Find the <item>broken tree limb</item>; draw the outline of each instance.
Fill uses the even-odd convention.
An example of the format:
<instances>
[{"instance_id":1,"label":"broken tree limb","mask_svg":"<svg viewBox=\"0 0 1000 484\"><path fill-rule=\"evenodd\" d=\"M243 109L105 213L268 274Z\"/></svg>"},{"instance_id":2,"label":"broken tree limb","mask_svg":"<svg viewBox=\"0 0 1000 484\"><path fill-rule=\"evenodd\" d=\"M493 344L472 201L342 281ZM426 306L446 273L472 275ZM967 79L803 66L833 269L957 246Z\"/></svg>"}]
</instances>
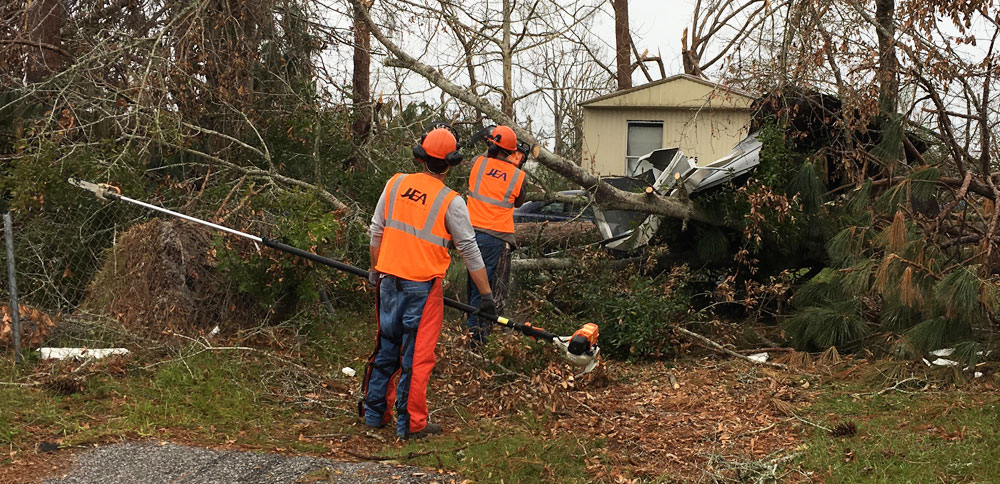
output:
<instances>
[{"instance_id":1,"label":"broken tree limb","mask_svg":"<svg viewBox=\"0 0 1000 484\"><path fill-rule=\"evenodd\" d=\"M629 210L688 220L695 220L715 225L725 225L722 221L711 218L696 210L691 201L662 196L648 197L640 193L631 193L615 188L570 160L541 147L534 136L514 122L513 118L505 114L487 100L448 80L441 72L409 55L389 39L374 22L362 0L352 0L352 4L357 8L362 21L367 24L372 34L394 57L384 60L385 66L404 68L423 77L446 93L486 115L494 121L512 127L518 138L540 148L536 159L549 169L593 193L595 200L605 208Z\"/></svg>"},{"instance_id":2,"label":"broken tree limb","mask_svg":"<svg viewBox=\"0 0 1000 484\"><path fill-rule=\"evenodd\" d=\"M776 346L772 347L761 348L751 349L746 349L738 350L739 353L744 354L742 353L753 354L758 353L769 352L788 353L797 351L794 348Z\"/></svg>"},{"instance_id":3,"label":"broken tree limb","mask_svg":"<svg viewBox=\"0 0 1000 484\"><path fill-rule=\"evenodd\" d=\"M693 339L709 348L736 358L755 364L769 366L778 369L788 371L789 367L783 364L765 361L763 362L752 359L735 351L731 350L708 338L699 334L676 325L673 329L684 336Z\"/></svg>"}]
</instances>

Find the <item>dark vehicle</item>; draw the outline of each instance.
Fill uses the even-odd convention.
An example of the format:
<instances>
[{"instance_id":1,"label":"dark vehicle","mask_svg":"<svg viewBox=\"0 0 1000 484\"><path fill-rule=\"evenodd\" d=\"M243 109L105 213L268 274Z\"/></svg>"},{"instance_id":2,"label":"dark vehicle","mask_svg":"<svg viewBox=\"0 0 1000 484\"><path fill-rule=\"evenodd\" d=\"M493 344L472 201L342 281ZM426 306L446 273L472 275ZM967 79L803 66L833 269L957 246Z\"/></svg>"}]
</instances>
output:
<instances>
[{"instance_id":1,"label":"dark vehicle","mask_svg":"<svg viewBox=\"0 0 1000 484\"><path fill-rule=\"evenodd\" d=\"M536 201L528 202L514 210L513 219L515 223L545 222L543 221L555 222L578 221L593 222L594 216L592 208L585 198L581 198L579 203L556 201ZM587 193L583 190L569 190L558 192L562 195L586 197Z\"/></svg>"}]
</instances>

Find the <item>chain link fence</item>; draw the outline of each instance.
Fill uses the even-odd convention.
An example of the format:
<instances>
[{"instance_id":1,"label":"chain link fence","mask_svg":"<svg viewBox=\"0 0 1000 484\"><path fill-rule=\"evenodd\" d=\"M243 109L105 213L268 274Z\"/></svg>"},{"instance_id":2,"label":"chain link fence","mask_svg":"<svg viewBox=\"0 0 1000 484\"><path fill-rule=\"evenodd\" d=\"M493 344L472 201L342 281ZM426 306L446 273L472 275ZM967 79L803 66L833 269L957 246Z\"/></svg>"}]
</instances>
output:
<instances>
[{"instance_id":1,"label":"chain link fence","mask_svg":"<svg viewBox=\"0 0 1000 484\"><path fill-rule=\"evenodd\" d=\"M92 203L84 207L57 207L46 210L13 211L13 234L18 295L20 304L28 305L54 315L71 313L84 301L89 284L100 269L106 254L122 231L144 219L138 216L123 219L121 211L109 206ZM0 295L6 302L9 297L9 288L5 283ZM6 254L4 250L2 266L6 267Z\"/></svg>"},{"instance_id":2,"label":"chain link fence","mask_svg":"<svg viewBox=\"0 0 1000 484\"><path fill-rule=\"evenodd\" d=\"M41 208L11 210L16 288L21 325L21 349L35 347L43 342L59 320L72 320L86 299L90 285L104 264L107 254L120 234L130 226L145 220L142 214L124 212L119 208L88 199L71 197L74 203L39 204ZM0 267L4 269L0 291L0 346L12 346L13 339L7 250L0 250Z\"/></svg>"}]
</instances>

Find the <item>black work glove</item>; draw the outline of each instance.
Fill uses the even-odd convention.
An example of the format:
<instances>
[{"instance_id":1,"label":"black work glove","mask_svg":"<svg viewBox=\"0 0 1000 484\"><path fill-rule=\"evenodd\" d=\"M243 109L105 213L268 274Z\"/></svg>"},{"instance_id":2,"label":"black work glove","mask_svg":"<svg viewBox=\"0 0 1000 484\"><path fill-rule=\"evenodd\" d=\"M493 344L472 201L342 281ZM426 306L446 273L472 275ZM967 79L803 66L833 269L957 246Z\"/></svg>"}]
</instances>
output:
<instances>
[{"instance_id":1,"label":"black work glove","mask_svg":"<svg viewBox=\"0 0 1000 484\"><path fill-rule=\"evenodd\" d=\"M495 304L492 293L488 294L480 294L481 301L478 306L476 314L479 315L487 315L498 316Z\"/></svg>"},{"instance_id":2,"label":"black work glove","mask_svg":"<svg viewBox=\"0 0 1000 484\"><path fill-rule=\"evenodd\" d=\"M381 273L373 269L369 271L368 277L368 281L372 286L376 286L379 279L381 275Z\"/></svg>"}]
</instances>

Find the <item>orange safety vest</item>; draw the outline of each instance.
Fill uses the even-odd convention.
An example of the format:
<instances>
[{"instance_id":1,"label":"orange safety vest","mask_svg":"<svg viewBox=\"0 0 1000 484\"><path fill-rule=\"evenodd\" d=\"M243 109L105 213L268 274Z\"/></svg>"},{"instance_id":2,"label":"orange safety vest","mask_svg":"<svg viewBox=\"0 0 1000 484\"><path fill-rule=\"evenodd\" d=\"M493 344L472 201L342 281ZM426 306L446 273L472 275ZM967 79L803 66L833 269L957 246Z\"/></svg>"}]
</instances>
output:
<instances>
[{"instance_id":1,"label":"orange safety vest","mask_svg":"<svg viewBox=\"0 0 1000 484\"><path fill-rule=\"evenodd\" d=\"M514 233L513 213L514 209L514 201L520 193L525 178L522 171L509 163L498 159L481 156L475 162L469 178L469 189L468 206L472 227L492 230L501 233Z\"/></svg>"},{"instance_id":2,"label":"orange safety vest","mask_svg":"<svg viewBox=\"0 0 1000 484\"><path fill-rule=\"evenodd\" d=\"M376 267L377 271L413 281L426 281L444 276L450 263L448 248L453 240L445 225L445 216L449 205L457 193L447 187L439 180L425 173L411 174L395 174L385 187L385 226Z\"/></svg>"}]
</instances>

